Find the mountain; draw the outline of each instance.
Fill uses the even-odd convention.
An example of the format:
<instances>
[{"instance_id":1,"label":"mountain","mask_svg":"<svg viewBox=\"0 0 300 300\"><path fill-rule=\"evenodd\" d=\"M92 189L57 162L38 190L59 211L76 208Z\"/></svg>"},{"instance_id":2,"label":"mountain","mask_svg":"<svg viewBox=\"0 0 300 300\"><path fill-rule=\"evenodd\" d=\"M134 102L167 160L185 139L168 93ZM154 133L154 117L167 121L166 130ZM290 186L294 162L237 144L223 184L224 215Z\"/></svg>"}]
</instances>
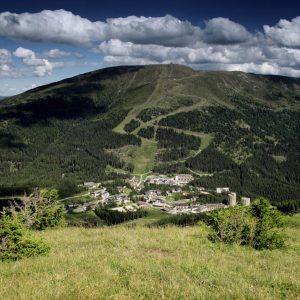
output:
<instances>
[{"instance_id":1,"label":"mountain","mask_svg":"<svg viewBox=\"0 0 300 300\"><path fill-rule=\"evenodd\" d=\"M5 96L0 96L0 101L6 98Z\"/></svg>"},{"instance_id":2,"label":"mountain","mask_svg":"<svg viewBox=\"0 0 300 300\"><path fill-rule=\"evenodd\" d=\"M195 177L194 185L208 187L229 186L234 190L250 196L263 195L274 201L300 199L300 79L287 77L258 75L239 72L196 71L184 66L171 65L129 66L106 68L33 89L17 96L6 99L0 103L0 184L2 193L34 186L61 185L69 182L96 181L123 178L131 174L170 173L192 173Z\"/></svg>"}]
</instances>

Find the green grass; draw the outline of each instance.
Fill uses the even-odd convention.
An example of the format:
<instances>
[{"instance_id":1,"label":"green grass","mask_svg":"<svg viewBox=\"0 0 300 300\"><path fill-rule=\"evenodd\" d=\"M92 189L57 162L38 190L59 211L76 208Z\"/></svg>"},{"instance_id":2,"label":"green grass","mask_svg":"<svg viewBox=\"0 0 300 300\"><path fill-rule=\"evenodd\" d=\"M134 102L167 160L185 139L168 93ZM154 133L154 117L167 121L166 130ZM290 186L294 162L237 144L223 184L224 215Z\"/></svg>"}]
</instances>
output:
<instances>
[{"instance_id":1,"label":"green grass","mask_svg":"<svg viewBox=\"0 0 300 300\"><path fill-rule=\"evenodd\" d=\"M154 161L157 148L157 142L153 140L150 140L142 138L142 142L141 147L138 147L135 153L135 156L133 161L134 167L134 174L142 174L147 173L151 171L154 165Z\"/></svg>"},{"instance_id":2,"label":"green grass","mask_svg":"<svg viewBox=\"0 0 300 300\"><path fill-rule=\"evenodd\" d=\"M148 209L147 210L148 214L145 217L128 222L125 223L126 226L134 224L137 226L141 227L142 226L148 225L154 222L164 218L170 217L171 216L167 213L160 210L156 208L150 208ZM120 226L124 226L122 223Z\"/></svg>"},{"instance_id":3,"label":"green grass","mask_svg":"<svg viewBox=\"0 0 300 300\"><path fill-rule=\"evenodd\" d=\"M50 230L40 233L52 247L49 255L26 259L11 263L0 263L0 275L1 299L135 299L298 299L300 290L300 241L299 226L300 215L288 219L286 231L289 238L289 249L278 251L258 251L248 248L232 245L214 244L207 240L207 228L198 226L185 228L170 227L164 228L130 227L126 226L106 227L97 229L69 228Z\"/></svg>"},{"instance_id":4,"label":"green grass","mask_svg":"<svg viewBox=\"0 0 300 300\"><path fill-rule=\"evenodd\" d=\"M87 212L77 213L66 213L65 216L66 223L70 226L89 227L96 227L103 226L104 224L104 222L98 217L97 217L93 211L85 211Z\"/></svg>"},{"instance_id":5,"label":"green grass","mask_svg":"<svg viewBox=\"0 0 300 300\"><path fill-rule=\"evenodd\" d=\"M155 140L151 140L143 138L141 138L141 146L134 146L130 145L112 151L119 156L122 161L129 163L129 162L134 165L134 169L133 174L140 176L146 175L151 172L154 165L155 158L157 147L157 143ZM106 172L108 172L112 170L119 173L127 173L127 172L109 167Z\"/></svg>"}]
</instances>

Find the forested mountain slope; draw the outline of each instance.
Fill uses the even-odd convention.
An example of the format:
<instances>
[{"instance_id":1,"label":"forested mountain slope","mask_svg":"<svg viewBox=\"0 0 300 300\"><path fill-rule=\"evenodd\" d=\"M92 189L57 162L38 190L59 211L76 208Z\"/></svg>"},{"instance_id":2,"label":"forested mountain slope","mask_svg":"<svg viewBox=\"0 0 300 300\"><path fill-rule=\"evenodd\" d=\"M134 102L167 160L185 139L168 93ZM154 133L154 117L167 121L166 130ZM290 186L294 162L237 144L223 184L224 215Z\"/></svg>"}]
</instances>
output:
<instances>
[{"instance_id":1,"label":"forested mountain slope","mask_svg":"<svg viewBox=\"0 0 300 300\"><path fill-rule=\"evenodd\" d=\"M78 76L38 88L0 102L0 184L2 194L29 186L57 185L66 180L78 182L90 180L104 180L136 174L155 172L166 173L189 172L196 176L195 185L206 186L229 185L233 189L251 195L263 194L275 201L300 198L300 79L276 76L267 76L234 72L199 72L183 66L168 65L117 67L104 69Z\"/></svg>"}]
</instances>

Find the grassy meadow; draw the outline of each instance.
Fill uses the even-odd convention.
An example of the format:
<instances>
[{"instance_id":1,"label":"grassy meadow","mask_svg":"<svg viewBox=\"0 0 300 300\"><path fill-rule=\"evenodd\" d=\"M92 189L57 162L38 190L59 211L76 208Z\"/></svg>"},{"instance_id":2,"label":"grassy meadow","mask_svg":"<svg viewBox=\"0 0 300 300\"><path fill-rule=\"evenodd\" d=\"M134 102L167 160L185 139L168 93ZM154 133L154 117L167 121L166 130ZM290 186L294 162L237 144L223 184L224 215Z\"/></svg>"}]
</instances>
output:
<instances>
[{"instance_id":1,"label":"grassy meadow","mask_svg":"<svg viewBox=\"0 0 300 300\"><path fill-rule=\"evenodd\" d=\"M171 226L164 228L147 228L142 221L135 226L122 225L92 229L82 228L66 228L51 230L39 233L52 247L49 255L7 263L0 263L0 275L1 299L194 299L300 299L300 215L292 217L286 217L286 233L289 237L287 250L259 251L234 245L214 244L207 240L207 228L200 226L180 228ZM155 218L153 211L150 215Z\"/></svg>"}]
</instances>

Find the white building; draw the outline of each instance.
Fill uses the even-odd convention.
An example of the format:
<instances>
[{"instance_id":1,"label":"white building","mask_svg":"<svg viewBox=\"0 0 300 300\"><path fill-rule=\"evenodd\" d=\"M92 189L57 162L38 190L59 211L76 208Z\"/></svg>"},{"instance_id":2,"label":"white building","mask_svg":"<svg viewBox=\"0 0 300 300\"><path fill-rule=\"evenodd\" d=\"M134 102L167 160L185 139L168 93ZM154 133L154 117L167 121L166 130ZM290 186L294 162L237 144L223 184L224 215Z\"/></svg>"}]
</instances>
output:
<instances>
[{"instance_id":1,"label":"white building","mask_svg":"<svg viewBox=\"0 0 300 300\"><path fill-rule=\"evenodd\" d=\"M216 193L219 194L225 193L229 193L230 191L229 187L217 187L216 189Z\"/></svg>"},{"instance_id":2,"label":"white building","mask_svg":"<svg viewBox=\"0 0 300 300\"><path fill-rule=\"evenodd\" d=\"M177 185L183 185L187 184L193 180L194 179L192 175L188 174L179 174L175 176L174 179Z\"/></svg>"},{"instance_id":3,"label":"white building","mask_svg":"<svg viewBox=\"0 0 300 300\"><path fill-rule=\"evenodd\" d=\"M250 206L251 199L247 197L242 197L241 200L242 205L246 206Z\"/></svg>"},{"instance_id":4,"label":"white building","mask_svg":"<svg viewBox=\"0 0 300 300\"><path fill-rule=\"evenodd\" d=\"M237 204L236 197L236 193L232 192L228 195L229 199L229 206L232 207L236 205Z\"/></svg>"},{"instance_id":5,"label":"white building","mask_svg":"<svg viewBox=\"0 0 300 300\"><path fill-rule=\"evenodd\" d=\"M83 186L89 189L96 188L98 188L100 184L99 183L91 182L84 182Z\"/></svg>"}]
</instances>

